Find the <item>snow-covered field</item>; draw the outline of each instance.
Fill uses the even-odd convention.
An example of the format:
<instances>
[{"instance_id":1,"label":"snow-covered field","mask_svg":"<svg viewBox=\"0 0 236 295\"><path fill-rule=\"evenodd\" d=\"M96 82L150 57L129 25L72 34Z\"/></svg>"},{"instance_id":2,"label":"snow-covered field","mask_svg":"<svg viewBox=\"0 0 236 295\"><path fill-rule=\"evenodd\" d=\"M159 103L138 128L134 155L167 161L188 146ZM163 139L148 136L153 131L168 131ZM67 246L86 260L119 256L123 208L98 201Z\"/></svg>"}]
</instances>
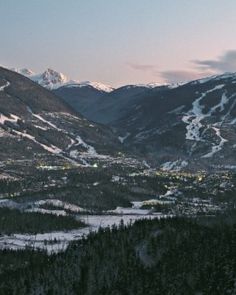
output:
<instances>
[{"instance_id":1,"label":"snow-covered field","mask_svg":"<svg viewBox=\"0 0 236 295\"><path fill-rule=\"evenodd\" d=\"M13 250L29 248L46 250L48 254L57 253L66 249L71 241L82 239L82 237L86 237L91 231L95 232L101 227L105 228L106 227L114 225L119 225L122 219L125 224L133 223L135 220L161 218L166 216L160 214L152 215L136 215L78 215L77 218L78 219L85 222L87 226L78 230L54 232L33 235L31 234L14 234L9 236L5 235L0 237L0 249L13 249Z\"/></svg>"},{"instance_id":2,"label":"snow-covered field","mask_svg":"<svg viewBox=\"0 0 236 295\"><path fill-rule=\"evenodd\" d=\"M137 208L134 207L130 208L117 207L115 210L111 210L108 212L120 215L141 215L145 216L143 215L148 215L150 212L150 210L148 210Z\"/></svg>"},{"instance_id":3,"label":"snow-covered field","mask_svg":"<svg viewBox=\"0 0 236 295\"><path fill-rule=\"evenodd\" d=\"M65 216L69 214L67 210L75 215L77 220L80 220L86 224L86 227L69 231L62 231L39 234L16 234L0 236L0 249L13 249L13 250L29 248L46 250L49 254L64 251L68 246L71 241L78 240L87 235L92 231L97 231L101 226L103 228L114 225L119 225L122 219L124 224L128 224L140 219L149 219L166 217L167 216L160 213L153 213L149 210L140 209L145 202L133 202L132 208L125 208L119 207L114 210L107 211L102 215L91 215L85 214L86 210L76 205L65 202L55 199L49 199L32 202L20 203L7 199L0 199L0 207L7 207L13 209L18 209L27 212L39 212L43 214L52 214ZM39 207L42 205L53 205L56 210L49 210Z\"/></svg>"}]
</instances>

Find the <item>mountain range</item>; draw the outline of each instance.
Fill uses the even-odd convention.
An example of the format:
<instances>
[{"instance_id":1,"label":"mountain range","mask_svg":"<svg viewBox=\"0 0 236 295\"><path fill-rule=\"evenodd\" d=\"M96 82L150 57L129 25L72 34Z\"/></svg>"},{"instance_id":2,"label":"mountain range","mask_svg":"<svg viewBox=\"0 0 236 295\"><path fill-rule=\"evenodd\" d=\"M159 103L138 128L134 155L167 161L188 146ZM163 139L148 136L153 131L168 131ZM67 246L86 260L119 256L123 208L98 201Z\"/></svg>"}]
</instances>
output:
<instances>
[{"instance_id":1,"label":"mountain range","mask_svg":"<svg viewBox=\"0 0 236 295\"><path fill-rule=\"evenodd\" d=\"M107 85L97 82L83 81L81 82L76 80L72 80L62 73L61 73L49 68L42 73L37 73L39 74L34 73L32 70L25 68L21 69L13 68L11 70L23 75L29 78L33 81L46 88L50 90L55 89L56 89L63 86L74 87L78 87L80 88L90 86L98 90L106 92L110 92L114 89L111 86Z\"/></svg>"},{"instance_id":2,"label":"mountain range","mask_svg":"<svg viewBox=\"0 0 236 295\"><path fill-rule=\"evenodd\" d=\"M234 155L236 147L236 74L232 73L202 79L179 85L159 85L155 84L139 85L127 85L114 89L89 82L83 83L68 80L64 75L49 69L40 75L34 75L31 70L24 69L19 72L51 91L45 90L48 96L53 96L56 102L60 101L60 109L64 101L66 108L70 109L69 113L82 114L82 120L88 124L96 124L102 131L106 141L97 138L87 129L85 139L89 138L89 143L101 142L118 147L120 145L126 150L148 161L148 163L164 170L179 170L183 169L196 170L236 169L236 159ZM44 116L48 120L50 111L48 109ZM37 91L43 91L41 87L37 87ZM8 86L2 92L8 90L12 88ZM30 100L27 105L32 109ZM11 110L11 114L19 116ZM52 108L58 105L54 102ZM109 140L104 134L109 134ZM33 109L33 116L35 119L35 113ZM52 141L52 146L57 145ZM42 100L39 104L42 108ZM80 129L84 131L84 125Z\"/></svg>"}]
</instances>

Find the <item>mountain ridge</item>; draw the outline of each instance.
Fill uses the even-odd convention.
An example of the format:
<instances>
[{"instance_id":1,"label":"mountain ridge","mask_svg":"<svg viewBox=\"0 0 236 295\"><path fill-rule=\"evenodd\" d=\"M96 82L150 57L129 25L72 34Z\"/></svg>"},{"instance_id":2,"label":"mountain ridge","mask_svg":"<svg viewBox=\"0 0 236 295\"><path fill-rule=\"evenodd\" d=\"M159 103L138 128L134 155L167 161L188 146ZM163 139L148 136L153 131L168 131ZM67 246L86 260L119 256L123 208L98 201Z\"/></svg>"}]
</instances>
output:
<instances>
[{"instance_id":1,"label":"mountain ridge","mask_svg":"<svg viewBox=\"0 0 236 295\"><path fill-rule=\"evenodd\" d=\"M90 85L79 87L63 86L50 91L59 96L77 112L81 112L83 116L94 122L105 125L113 130L114 143L118 141L127 150L144 158L152 165L165 170L206 170L226 168L231 169L236 169L236 161L234 155L234 150L236 146L236 73L227 73L226 74L214 76L192 81L179 85L166 85L150 88L141 85L131 86L123 86L108 93L94 88Z\"/></svg>"},{"instance_id":2,"label":"mountain ridge","mask_svg":"<svg viewBox=\"0 0 236 295\"><path fill-rule=\"evenodd\" d=\"M170 87L165 85L151 89L140 87L122 87L95 99L88 96L86 101L92 101L84 110L80 93L74 94L74 100L78 102L73 107L78 110L81 108L82 113L91 120L113 127L123 145L127 147L141 152L149 161L165 170L197 169L221 169L225 167L236 169L234 150L236 146L236 73L226 73L221 75L213 76ZM70 93L66 92L62 93L62 89L57 94L73 106L73 102L70 102Z\"/></svg>"},{"instance_id":3,"label":"mountain ridge","mask_svg":"<svg viewBox=\"0 0 236 295\"><path fill-rule=\"evenodd\" d=\"M47 162L54 166L62 165L83 166L90 166L99 161L112 162L113 156L124 149L119 145L119 141L109 128L100 124L93 123L81 116L67 104L53 93L27 78L19 74L0 67L0 134L1 138L0 155L1 167L5 167L10 163L14 166L21 162L23 167L29 160L32 164L32 169L42 162Z\"/></svg>"},{"instance_id":4,"label":"mountain ridge","mask_svg":"<svg viewBox=\"0 0 236 295\"><path fill-rule=\"evenodd\" d=\"M42 86L50 90L57 89L61 87L82 87L89 86L94 87L94 88L105 92L109 92L113 91L114 88L108 85L99 82L85 81L72 80L62 73L49 68L42 73L37 74L32 71L32 70L25 68L21 69L13 68L11 70L23 75Z\"/></svg>"}]
</instances>

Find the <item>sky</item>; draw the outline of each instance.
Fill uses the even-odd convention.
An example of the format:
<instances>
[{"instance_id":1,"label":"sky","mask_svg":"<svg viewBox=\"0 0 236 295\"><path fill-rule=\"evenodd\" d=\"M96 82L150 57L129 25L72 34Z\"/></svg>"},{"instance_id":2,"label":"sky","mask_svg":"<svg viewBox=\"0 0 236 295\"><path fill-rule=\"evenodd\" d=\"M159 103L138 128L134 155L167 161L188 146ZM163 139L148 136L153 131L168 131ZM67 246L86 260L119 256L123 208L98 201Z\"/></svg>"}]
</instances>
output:
<instances>
[{"instance_id":1,"label":"sky","mask_svg":"<svg viewBox=\"0 0 236 295\"><path fill-rule=\"evenodd\" d=\"M115 86L136 83L147 83L151 82L170 83L180 82L225 72L236 71L236 0L86 0L0 0L0 34L1 38L0 57L0 64L8 67L29 68L36 72L41 72L48 68L54 69L67 75L70 79L98 81Z\"/></svg>"}]
</instances>

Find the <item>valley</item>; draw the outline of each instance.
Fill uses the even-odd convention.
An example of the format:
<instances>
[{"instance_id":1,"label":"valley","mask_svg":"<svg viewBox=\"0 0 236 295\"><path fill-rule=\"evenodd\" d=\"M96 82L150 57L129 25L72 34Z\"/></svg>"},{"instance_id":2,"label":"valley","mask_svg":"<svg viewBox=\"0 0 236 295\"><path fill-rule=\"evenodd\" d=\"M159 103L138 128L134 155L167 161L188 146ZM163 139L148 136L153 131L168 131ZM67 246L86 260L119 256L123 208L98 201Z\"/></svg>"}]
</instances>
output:
<instances>
[{"instance_id":1,"label":"valley","mask_svg":"<svg viewBox=\"0 0 236 295\"><path fill-rule=\"evenodd\" d=\"M114 1L102 0L84 1L80 0L0 1L0 33L1 39L0 62L0 295L236 295L236 38L236 0L155 0L151 1L133 0Z\"/></svg>"},{"instance_id":2,"label":"valley","mask_svg":"<svg viewBox=\"0 0 236 295\"><path fill-rule=\"evenodd\" d=\"M26 248L45 249L51 254L66 249L71 241L80 239L92 231L97 231L100 227L119 225L122 220L126 224L141 219L165 218L175 216L195 217L200 216L212 216L230 210L235 207L236 175L228 172L224 172L217 174L174 172L163 171L138 167L126 167L119 165L106 167L92 167L59 169L39 170L34 175L20 180L3 178L0 182L1 197L0 202L0 210L4 208L23 215L28 213L42 215L40 224L35 223L35 234L29 235L29 226L21 227L23 231L19 232L13 231L8 235L2 234L0 244L1 249L22 249ZM57 229L63 221L63 217L70 218L73 227L73 221L77 220L84 224L83 228L76 230L65 227L66 231L58 231ZM48 226L44 225L43 215L55 218L54 225L50 231L46 230ZM40 231L45 228L46 232L40 235ZM65 224L70 224L68 219ZM32 227L35 221L32 219Z\"/></svg>"},{"instance_id":3,"label":"valley","mask_svg":"<svg viewBox=\"0 0 236 295\"><path fill-rule=\"evenodd\" d=\"M3 261L0 265L1 287L5 290L17 290L18 294L35 294L35 288L43 288L42 295L52 289L52 285L44 276L44 283L37 287L39 278L38 267L46 277L52 268L59 276L62 268L57 265L65 262L69 269L67 274L74 283L68 286L65 282L61 285L53 280L53 288L69 288L72 294L77 294L78 288L84 288L83 294L91 294L89 290L97 279L93 267L98 268L98 260L102 268L110 268L106 259L99 259L110 252L113 260L117 260L109 245L116 249L115 236L122 245L122 252L128 260L116 264L124 273L126 268L133 269L134 289L138 286L136 269L144 274L151 291L155 289L147 278L154 269L159 277L163 271L167 280L173 277L158 266L160 261L165 265L173 265L164 254L173 242L177 250L180 243L184 249L191 244L184 236L191 236L199 244L198 235L206 237L209 233L208 227L213 227L215 235L209 243L220 240L219 228L223 226L229 235L233 235L235 222L236 192L236 166L234 151L236 145L235 118L235 75L225 75L178 85L130 85L115 89L92 83L71 82L53 71L48 71L36 81L37 74L29 77L30 70L23 71L27 77L0 67L0 256L5 254L16 268L12 269ZM103 294L103 287L107 290L116 289L117 277L107 278L108 273L104 271L107 283L100 278L97 294ZM197 279L183 286L184 293L189 285L194 285L195 290L201 289ZM97 241L102 245L100 255L96 255ZM9 274L13 275L8 285L4 278ZM83 260L86 256L94 258L94 262ZM22 270L25 283L18 279ZM156 252L156 246L161 244L161 253ZM223 216L230 216L230 223L226 222ZM166 283L159 288L165 291ZM217 255L222 255L222 246ZM32 269L32 275L25 276ZM199 254L200 248L193 251ZM197 233L192 236L192 229ZM183 264L182 273L186 272ZM204 288L208 290L207 281ZM174 241L171 234L176 235Z\"/></svg>"},{"instance_id":4,"label":"valley","mask_svg":"<svg viewBox=\"0 0 236 295\"><path fill-rule=\"evenodd\" d=\"M229 74L178 85L140 85L126 86L119 89L107 88L95 83L81 83L69 80L62 74L49 70L40 76L31 75L32 71L24 69L14 72L0 68L0 98L2 102L0 109L1 144L0 149L0 208L11 210L17 210L15 214L37 214L52 216L59 219L65 217L75 220L84 215L100 219L101 214L117 223L123 218L153 218L163 216L185 216L214 215L235 207L234 196L236 189L234 157L228 151L229 144L234 146L234 121L233 117L235 101L233 92L235 76ZM87 108L92 107L97 114L92 122L78 113L78 109L66 103L66 95L72 91L83 113L83 103L87 100ZM62 100L51 91L59 94L62 89L65 96ZM105 121L101 122L98 118L101 109ZM49 237L56 232L56 226L54 231L44 233ZM7 245L6 240L11 237L4 236L1 241ZM156 115L151 117L150 103ZM180 146L177 142L180 138L185 139ZM194 97L190 100L185 100L190 93ZM106 116L106 107L109 111L110 119ZM164 99L160 110L158 102ZM146 118L145 111L149 111L149 119ZM95 92L97 92L96 102L93 99ZM227 134L223 131L227 123ZM81 231L91 230L89 226ZM125 125L126 134L122 133ZM153 154L154 150L162 152ZM37 82L35 77L41 77ZM142 130L138 127L143 124ZM69 241L72 235L68 234ZM26 78L18 73L23 73ZM100 108L96 109L96 103ZM172 96L176 97L174 102Z\"/></svg>"}]
</instances>

